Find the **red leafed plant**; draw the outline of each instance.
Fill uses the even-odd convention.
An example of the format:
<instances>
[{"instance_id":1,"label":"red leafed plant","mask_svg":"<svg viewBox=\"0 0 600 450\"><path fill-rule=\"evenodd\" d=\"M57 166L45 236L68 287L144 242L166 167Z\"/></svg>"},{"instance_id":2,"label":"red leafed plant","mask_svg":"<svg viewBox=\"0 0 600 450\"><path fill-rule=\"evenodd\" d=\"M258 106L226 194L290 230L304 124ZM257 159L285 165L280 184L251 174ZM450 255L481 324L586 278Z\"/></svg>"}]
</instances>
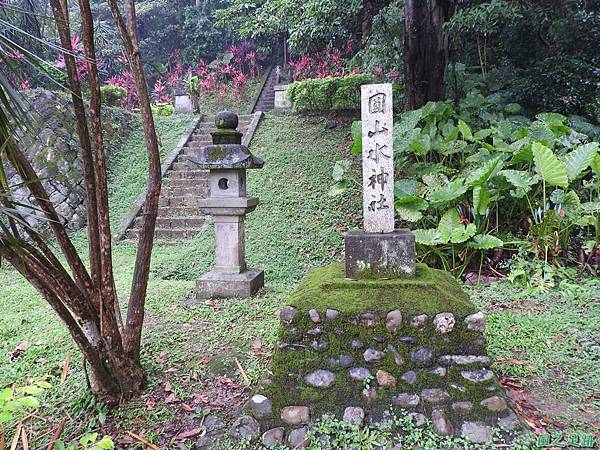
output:
<instances>
[{"instance_id":1,"label":"red leafed plant","mask_svg":"<svg viewBox=\"0 0 600 450\"><path fill-rule=\"evenodd\" d=\"M83 79L87 75L88 71L87 65L79 36L77 35L71 35L71 45L75 58L76 65L77 75L79 79ZM64 69L66 66L64 55L62 52L59 57L54 64L55 67L59 69Z\"/></svg>"},{"instance_id":2,"label":"red leafed plant","mask_svg":"<svg viewBox=\"0 0 600 450\"><path fill-rule=\"evenodd\" d=\"M131 72L125 70L121 75L110 78L107 83L125 88L127 90L127 94L122 103L123 107L132 110L138 103L138 97L137 90L133 76Z\"/></svg>"},{"instance_id":3,"label":"red leafed plant","mask_svg":"<svg viewBox=\"0 0 600 450\"><path fill-rule=\"evenodd\" d=\"M154 85L153 94L154 101L157 103L171 103L171 95L165 83L161 80L157 80Z\"/></svg>"},{"instance_id":4,"label":"red leafed plant","mask_svg":"<svg viewBox=\"0 0 600 450\"><path fill-rule=\"evenodd\" d=\"M354 43L350 40L344 49L332 48L327 48L321 51L310 54L300 54L298 59L289 61L294 73L294 79L297 81L312 78L336 77L346 75L346 71L344 65L344 59L352 55Z\"/></svg>"}]
</instances>

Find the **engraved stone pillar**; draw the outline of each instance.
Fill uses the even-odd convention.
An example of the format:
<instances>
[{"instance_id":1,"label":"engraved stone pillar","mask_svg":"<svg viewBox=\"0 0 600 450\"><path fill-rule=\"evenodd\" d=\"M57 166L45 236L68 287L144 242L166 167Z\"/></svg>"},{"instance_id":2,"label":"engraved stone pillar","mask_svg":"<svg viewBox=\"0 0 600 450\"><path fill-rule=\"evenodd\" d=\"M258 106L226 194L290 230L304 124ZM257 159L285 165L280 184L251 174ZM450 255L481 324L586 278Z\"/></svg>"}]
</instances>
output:
<instances>
[{"instance_id":1,"label":"engraved stone pillar","mask_svg":"<svg viewBox=\"0 0 600 450\"><path fill-rule=\"evenodd\" d=\"M363 178L363 209L364 231L351 231L345 237L346 273L347 278L401 278L414 276L416 261L414 236L407 230L394 230L394 163L393 140L393 107L392 84L382 84L362 85L361 90L361 99Z\"/></svg>"},{"instance_id":2,"label":"engraved stone pillar","mask_svg":"<svg viewBox=\"0 0 600 450\"><path fill-rule=\"evenodd\" d=\"M264 270L247 268L245 260L245 234L244 223L246 214L253 211L259 203L257 198L246 196L246 169L262 168L264 162L251 154L245 146L241 145L242 134L236 131L238 119L234 113L222 112L216 115L217 131L213 132L213 144L205 147L191 161L201 168L210 170L209 179L210 197L200 200L200 206L203 212L212 216L215 227L215 264L213 270L203 275L197 282L197 298L230 297L244 298L254 295L264 284Z\"/></svg>"}]
</instances>

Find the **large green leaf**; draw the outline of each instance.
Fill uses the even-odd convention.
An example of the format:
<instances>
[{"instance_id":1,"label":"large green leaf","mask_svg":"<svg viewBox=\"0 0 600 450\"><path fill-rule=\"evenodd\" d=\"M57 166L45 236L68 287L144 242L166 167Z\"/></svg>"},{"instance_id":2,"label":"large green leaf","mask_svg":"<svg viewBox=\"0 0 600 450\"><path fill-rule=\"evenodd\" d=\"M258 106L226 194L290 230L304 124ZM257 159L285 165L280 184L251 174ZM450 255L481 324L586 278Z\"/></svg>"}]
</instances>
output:
<instances>
[{"instance_id":1,"label":"large green leaf","mask_svg":"<svg viewBox=\"0 0 600 450\"><path fill-rule=\"evenodd\" d=\"M467 188L464 183L464 178L457 178L447 184L438 189L434 191L430 194L429 199L432 203L437 204L444 204L449 202L458 198L466 192Z\"/></svg>"},{"instance_id":2,"label":"large green leaf","mask_svg":"<svg viewBox=\"0 0 600 450\"><path fill-rule=\"evenodd\" d=\"M394 125L394 134L400 135L408 132L412 130L416 127L418 123L421 118L421 110L412 110L414 111L409 111L402 114L399 122Z\"/></svg>"},{"instance_id":3,"label":"large green leaf","mask_svg":"<svg viewBox=\"0 0 600 450\"><path fill-rule=\"evenodd\" d=\"M600 176L600 153L598 153L594 158L591 163L591 167L594 172L598 175Z\"/></svg>"},{"instance_id":4,"label":"large green leaf","mask_svg":"<svg viewBox=\"0 0 600 450\"><path fill-rule=\"evenodd\" d=\"M393 136L394 142L394 150L399 153L405 152L418 137L421 131L417 126L421 117L421 110L414 110L402 114L400 121L394 124Z\"/></svg>"},{"instance_id":5,"label":"large green leaf","mask_svg":"<svg viewBox=\"0 0 600 450\"><path fill-rule=\"evenodd\" d=\"M431 149L431 138L428 134L420 133L418 137L407 146L414 151L418 155L422 156L427 154Z\"/></svg>"},{"instance_id":6,"label":"large green leaf","mask_svg":"<svg viewBox=\"0 0 600 450\"><path fill-rule=\"evenodd\" d=\"M475 186L473 189L473 206L477 215L485 215L490 202L491 195L489 190L485 184L481 186Z\"/></svg>"},{"instance_id":7,"label":"large green leaf","mask_svg":"<svg viewBox=\"0 0 600 450\"><path fill-rule=\"evenodd\" d=\"M423 245L434 246L442 243L438 230L434 229L418 229L413 231L413 235L414 233L416 243Z\"/></svg>"},{"instance_id":8,"label":"large green leaf","mask_svg":"<svg viewBox=\"0 0 600 450\"><path fill-rule=\"evenodd\" d=\"M344 174L350 169L350 162L347 160L340 160L335 163L335 164L332 171L332 178L336 181L340 181L344 178Z\"/></svg>"},{"instance_id":9,"label":"large green leaf","mask_svg":"<svg viewBox=\"0 0 600 450\"><path fill-rule=\"evenodd\" d=\"M350 185L350 181L346 179L337 182L332 186L330 188L328 192L328 195L334 197L342 194L345 193Z\"/></svg>"},{"instance_id":10,"label":"large green leaf","mask_svg":"<svg viewBox=\"0 0 600 450\"><path fill-rule=\"evenodd\" d=\"M514 186L520 188L528 188L535 184L539 181L539 176L531 173L527 171L509 170L503 170L499 172L499 175L503 176Z\"/></svg>"},{"instance_id":11,"label":"large green leaf","mask_svg":"<svg viewBox=\"0 0 600 450\"><path fill-rule=\"evenodd\" d=\"M573 180L579 176L593 161L598 154L599 144L596 142L592 142L587 144L581 145L564 157L564 161L569 179Z\"/></svg>"},{"instance_id":12,"label":"large green leaf","mask_svg":"<svg viewBox=\"0 0 600 450\"><path fill-rule=\"evenodd\" d=\"M464 139L468 141L472 141L473 139L473 135L471 130L468 124L462 120L458 120L458 128L460 132Z\"/></svg>"},{"instance_id":13,"label":"large green leaf","mask_svg":"<svg viewBox=\"0 0 600 450\"><path fill-rule=\"evenodd\" d=\"M503 241L497 237L487 234L478 234L473 237L473 240L467 243L467 246L479 250L485 250L497 248L503 246Z\"/></svg>"},{"instance_id":14,"label":"large green leaf","mask_svg":"<svg viewBox=\"0 0 600 450\"><path fill-rule=\"evenodd\" d=\"M475 170L467 177L466 181L466 185L470 187L485 184L488 180L492 178L499 172L503 165L502 155L499 155L484 164L480 167Z\"/></svg>"},{"instance_id":15,"label":"large green leaf","mask_svg":"<svg viewBox=\"0 0 600 450\"><path fill-rule=\"evenodd\" d=\"M556 186L564 188L568 187L568 176L565 163L559 160L549 148L537 142L532 145L532 150L534 159L534 163L537 171L548 186Z\"/></svg>"},{"instance_id":16,"label":"large green leaf","mask_svg":"<svg viewBox=\"0 0 600 450\"><path fill-rule=\"evenodd\" d=\"M415 222L419 220L424 216L420 211L427 209L428 205L428 202L416 194L417 188L417 182L414 180L402 179L395 182L395 209L400 219L411 222Z\"/></svg>"},{"instance_id":17,"label":"large green leaf","mask_svg":"<svg viewBox=\"0 0 600 450\"><path fill-rule=\"evenodd\" d=\"M438 232L443 243L461 243L466 241L476 234L476 230L475 224L470 223L465 226L461 221L460 217L456 209L449 209L442 217L438 225Z\"/></svg>"},{"instance_id":18,"label":"large green leaf","mask_svg":"<svg viewBox=\"0 0 600 450\"><path fill-rule=\"evenodd\" d=\"M417 222L423 218L422 212L417 208L413 207L409 204L402 204L404 205L395 204L395 210L398 218L401 220L414 223Z\"/></svg>"}]
</instances>

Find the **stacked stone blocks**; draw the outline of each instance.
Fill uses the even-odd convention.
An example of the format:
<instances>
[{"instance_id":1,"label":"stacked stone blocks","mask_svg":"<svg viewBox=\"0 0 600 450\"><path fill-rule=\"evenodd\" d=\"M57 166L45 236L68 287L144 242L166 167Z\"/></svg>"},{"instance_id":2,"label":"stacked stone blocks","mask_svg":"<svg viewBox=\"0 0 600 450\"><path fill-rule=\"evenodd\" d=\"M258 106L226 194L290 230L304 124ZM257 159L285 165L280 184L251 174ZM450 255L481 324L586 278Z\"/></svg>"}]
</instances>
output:
<instances>
[{"instance_id":1,"label":"stacked stone blocks","mask_svg":"<svg viewBox=\"0 0 600 450\"><path fill-rule=\"evenodd\" d=\"M377 423L388 417L391 411L407 410L418 426L430 419L437 434L464 436L476 442L490 441L494 427L515 428L521 424L509 407L503 391L490 368L490 360L485 351L485 317L474 306L453 279L446 273L418 265L416 278L412 280L350 280L344 278L342 264L335 264L312 272L291 297L288 305L282 309L279 338L271 367L272 374L249 404L249 413L257 419L268 440L275 434L290 437L305 433L309 424L327 414L357 424Z\"/></svg>"}]
</instances>

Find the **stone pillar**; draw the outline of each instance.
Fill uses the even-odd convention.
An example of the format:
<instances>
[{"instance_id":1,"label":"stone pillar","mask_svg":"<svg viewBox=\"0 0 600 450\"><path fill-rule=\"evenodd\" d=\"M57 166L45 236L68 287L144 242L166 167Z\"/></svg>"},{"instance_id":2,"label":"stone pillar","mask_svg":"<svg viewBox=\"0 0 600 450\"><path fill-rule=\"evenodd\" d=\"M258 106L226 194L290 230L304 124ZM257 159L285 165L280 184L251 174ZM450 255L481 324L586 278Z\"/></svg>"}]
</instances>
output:
<instances>
[{"instance_id":1,"label":"stone pillar","mask_svg":"<svg viewBox=\"0 0 600 450\"><path fill-rule=\"evenodd\" d=\"M274 108L273 112L276 114L280 114L282 115L291 113L293 105L291 100L288 95L288 84L284 85L274 85Z\"/></svg>"},{"instance_id":2,"label":"stone pillar","mask_svg":"<svg viewBox=\"0 0 600 450\"><path fill-rule=\"evenodd\" d=\"M238 274L246 271L245 252L245 240L244 217L240 216L213 216L213 220L215 227L215 262L214 271L225 274Z\"/></svg>"},{"instance_id":3,"label":"stone pillar","mask_svg":"<svg viewBox=\"0 0 600 450\"><path fill-rule=\"evenodd\" d=\"M351 278L414 278L416 269L415 238L409 230L395 230L394 211L394 163L393 140L393 100L391 83L366 85L361 87L362 119L363 218L364 222L364 231L351 231L345 237L346 277Z\"/></svg>"}]
</instances>

